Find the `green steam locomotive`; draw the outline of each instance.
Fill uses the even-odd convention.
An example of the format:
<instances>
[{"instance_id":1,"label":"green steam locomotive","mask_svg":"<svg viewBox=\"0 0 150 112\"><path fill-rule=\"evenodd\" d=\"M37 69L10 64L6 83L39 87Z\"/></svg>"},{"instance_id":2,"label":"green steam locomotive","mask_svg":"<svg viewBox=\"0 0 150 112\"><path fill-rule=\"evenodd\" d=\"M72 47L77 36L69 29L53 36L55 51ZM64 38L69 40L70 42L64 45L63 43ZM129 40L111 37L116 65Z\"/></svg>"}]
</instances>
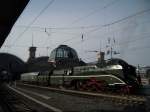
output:
<instances>
[{"instance_id":1,"label":"green steam locomotive","mask_svg":"<svg viewBox=\"0 0 150 112\"><path fill-rule=\"evenodd\" d=\"M49 59L49 63L53 65L54 66L50 69L46 71L39 71L35 72L25 73L21 75L21 81L25 83L30 83L40 85L56 87L63 87L71 89L81 90L100 91L110 91L126 93L130 93L134 90L140 86L140 77L138 77L136 73L136 69L134 66L130 65L123 60L119 59L112 59L105 61L104 65L99 67L95 64L91 65L85 65L85 63L78 59L77 53L71 48L69 48L63 45L64 46L59 46L58 48L53 50Z\"/></svg>"}]
</instances>

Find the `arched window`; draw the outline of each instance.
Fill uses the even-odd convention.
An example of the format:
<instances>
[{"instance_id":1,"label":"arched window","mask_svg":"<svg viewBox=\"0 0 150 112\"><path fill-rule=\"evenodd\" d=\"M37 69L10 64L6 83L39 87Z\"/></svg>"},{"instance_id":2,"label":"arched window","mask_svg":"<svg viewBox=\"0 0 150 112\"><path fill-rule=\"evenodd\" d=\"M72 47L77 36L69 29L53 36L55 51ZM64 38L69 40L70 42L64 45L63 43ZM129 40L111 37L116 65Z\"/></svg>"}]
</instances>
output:
<instances>
[{"instance_id":1,"label":"arched window","mask_svg":"<svg viewBox=\"0 0 150 112\"><path fill-rule=\"evenodd\" d=\"M58 49L57 52L56 57L64 57L63 54L63 49Z\"/></svg>"},{"instance_id":2,"label":"arched window","mask_svg":"<svg viewBox=\"0 0 150 112\"><path fill-rule=\"evenodd\" d=\"M50 59L55 59L56 51L57 50L53 50L50 55Z\"/></svg>"},{"instance_id":3,"label":"arched window","mask_svg":"<svg viewBox=\"0 0 150 112\"><path fill-rule=\"evenodd\" d=\"M68 53L65 49L64 51L64 57L67 58L68 58Z\"/></svg>"}]
</instances>

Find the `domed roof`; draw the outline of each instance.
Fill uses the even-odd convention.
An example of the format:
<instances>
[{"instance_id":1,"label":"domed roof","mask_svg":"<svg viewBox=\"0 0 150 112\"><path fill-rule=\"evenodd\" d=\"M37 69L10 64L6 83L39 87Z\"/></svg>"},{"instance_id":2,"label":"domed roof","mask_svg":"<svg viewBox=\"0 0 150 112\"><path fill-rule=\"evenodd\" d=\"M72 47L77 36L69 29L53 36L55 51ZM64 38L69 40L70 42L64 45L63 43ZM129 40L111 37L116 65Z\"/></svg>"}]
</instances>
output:
<instances>
[{"instance_id":1,"label":"domed roof","mask_svg":"<svg viewBox=\"0 0 150 112\"><path fill-rule=\"evenodd\" d=\"M78 56L76 51L72 48L66 45L59 45L58 47L54 49L51 53L50 58L51 59L55 60L56 59L67 59L65 58L72 59L78 59Z\"/></svg>"}]
</instances>

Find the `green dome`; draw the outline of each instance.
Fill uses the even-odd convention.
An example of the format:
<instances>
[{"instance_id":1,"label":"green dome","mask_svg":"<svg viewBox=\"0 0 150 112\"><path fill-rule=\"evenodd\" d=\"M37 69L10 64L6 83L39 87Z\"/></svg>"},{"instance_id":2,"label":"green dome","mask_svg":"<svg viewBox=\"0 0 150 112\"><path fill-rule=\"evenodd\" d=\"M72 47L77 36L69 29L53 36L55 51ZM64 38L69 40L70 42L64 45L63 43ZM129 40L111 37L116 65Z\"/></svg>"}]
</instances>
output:
<instances>
[{"instance_id":1,"label":"green dome","mask_svg":"<svg viewBox=\"0 0 150 112\"><path fill-rule=\"evenodd\" d=\"M52 51L50 57L50 59L54 60L61 59L67 59L65 58L72 59L78 59L78 57L77 53L73 48L69 47L66 45L61 45L59 46Z\"/></svg>"}]
</instances>

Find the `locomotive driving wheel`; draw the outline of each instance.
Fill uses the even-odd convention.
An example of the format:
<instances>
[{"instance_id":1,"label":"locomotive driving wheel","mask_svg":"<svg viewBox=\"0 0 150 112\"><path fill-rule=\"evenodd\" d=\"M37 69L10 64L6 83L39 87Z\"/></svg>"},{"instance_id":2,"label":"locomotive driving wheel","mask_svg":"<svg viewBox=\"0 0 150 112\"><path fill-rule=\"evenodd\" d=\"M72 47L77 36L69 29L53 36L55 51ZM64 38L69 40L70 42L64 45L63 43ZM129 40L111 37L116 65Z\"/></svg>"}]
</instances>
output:
<instances>
[{"instance_id":1,"label":"locomotive driving wheel","mask_svg":"<svg viewBox=\"0 0 150 112\"><path fill-rule=\"evenodd\" d=\"M97 92L106 91L107 87L108 84L104 81L96 80L95 78L91 78L87 80L76 80L74 83L74 89L84 91L96 91Z\"/></svg>"},{"instance_id":2,"label":"locomotive driving wheel","mask_svg":"<svg viewBox=\"0 0 150 112\"><path fill-rule=\"evenodd\" d=\"M83 82L79 80L77 82L76 80L75 89L78 90L82 90Z\"/></svg>"},{"instance_id":3,"label":"locomotive driving wheel","mask_svg":"<svg viewBox=\"0 0 150 112\"><path fill-rule=\"evenodd\" d=\"M87 80L77 80L75 83L75 89L77 90L81 90L82 91L87 90Z\"/></svg>"},{"instance_id":4,"label":"locomotive driving wheel","mask_svg":"<svg viewBox=\"0 0 150 112\"><path fill-rule=\"evenodd\" d=\"M130 90L129 86L125 85L123 86L122 86L120 90L121 94L130 94Z\"/></svg>"},{"instance_id":5,"label":"locomotive driving wheel","mask_svg":"<svg viewBox=\"0 0 150 112\"><path fill-rule=\"evenodd\" d=\"M82 90L93 91L100 92L101 91L105 91L107 86L107 83L104 81L100 81L95 79L95 78L91 78L88 80L85 81L87 82L84 82L82 86Z\"/></svg>"}]
</instances>

